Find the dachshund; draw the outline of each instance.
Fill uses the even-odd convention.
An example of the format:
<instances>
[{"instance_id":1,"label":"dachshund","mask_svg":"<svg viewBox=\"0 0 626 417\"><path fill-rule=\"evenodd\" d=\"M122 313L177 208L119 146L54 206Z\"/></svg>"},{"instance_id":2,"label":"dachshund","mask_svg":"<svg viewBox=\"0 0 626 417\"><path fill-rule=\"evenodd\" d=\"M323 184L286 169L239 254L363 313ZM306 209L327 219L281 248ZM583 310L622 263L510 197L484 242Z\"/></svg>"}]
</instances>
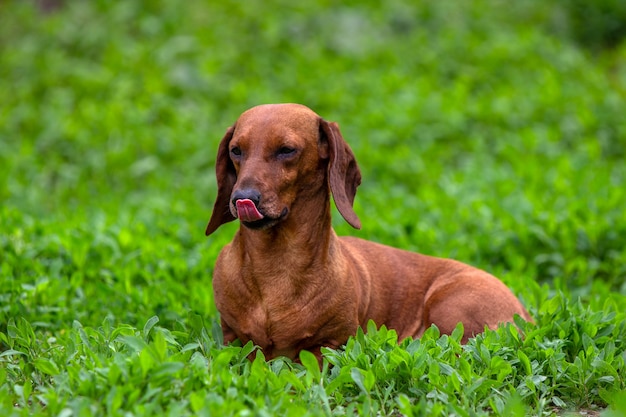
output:
<instances>
[{"instance_id":1,"label":"dachshund","mask_svg":"<svg viewBox=\"0 0 626 417\"><path fill-rule=\"evenodd\" d=\"M220 251L214 270L213 287L216 306L220 314L225 343L238 339L244 344L250 341L259 346L267 359L283 356L297 360L300 350L312 351L321 362L321 347L338 348L371 320L396 331L400 340L408 337L417 338L434 323L442 333L450 334L460 321L464 326L463 342L489 328L513 321L515 314L530 322L529 314L519 301L501 281L486 272L454 260L438 258L394 248L354 237L338 237L331 225L331 194L339 212L350 225L359 230L361 223L352 206L361 177L354 154L342 135L337 124L323 119L306 106L295 104L265 104L246 110L227 131L219 145L216 162L217 196L206 232L207 237L224 223L239 219L240 226L232 241Z\"/></svg>"}]
</instances>

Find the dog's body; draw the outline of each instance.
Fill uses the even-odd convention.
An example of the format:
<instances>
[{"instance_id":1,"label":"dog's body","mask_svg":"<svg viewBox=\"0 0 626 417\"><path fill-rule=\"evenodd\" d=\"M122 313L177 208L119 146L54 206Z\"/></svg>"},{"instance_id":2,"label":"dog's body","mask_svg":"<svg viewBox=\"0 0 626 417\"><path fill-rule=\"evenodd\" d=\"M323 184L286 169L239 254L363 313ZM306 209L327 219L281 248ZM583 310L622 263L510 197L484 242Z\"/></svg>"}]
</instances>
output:
<instances>
[{"instance_id":1,"label":"dog's body","mask_svg":"<svg viewBox=\"0 0 626 417\"><path fill-rule=\"evenodd\" d=\"M250 340L261 347L267 358L286 356L294 359L303 348L320 356L320 347L339 347L370 320L397 331L399 338L418 337L433 323L444 333L450 333L460 321L464 326L464 341L488 327L495 328L498 324L512 321L515 313L530 321L528 313L506 286L488 273L456 261L417 254L352 237L337 237L331 226L330 195L331 191L338 210L353 227L360 228L360 222L352 208L360 173L351 150L342 137L336 124L327 122L305 106L293 104L260 105L245 112L227 132L220 144L216 165L218 194L206 234L211 234L223 223L239 218L241 226L233 241L222 250L216 262L213 280L216 305L221 314L225 342L239 339L244 343Z\"/></svg>"}]
</instances>

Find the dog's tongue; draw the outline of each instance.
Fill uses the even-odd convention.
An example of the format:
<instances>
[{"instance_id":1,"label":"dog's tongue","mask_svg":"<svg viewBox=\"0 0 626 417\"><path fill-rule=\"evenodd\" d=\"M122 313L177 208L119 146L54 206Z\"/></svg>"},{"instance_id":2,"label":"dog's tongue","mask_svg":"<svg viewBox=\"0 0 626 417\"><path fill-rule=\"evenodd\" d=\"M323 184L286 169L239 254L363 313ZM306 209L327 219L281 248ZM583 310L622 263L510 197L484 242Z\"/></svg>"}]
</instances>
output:
<instances>
[{"instance_id":1,"label":"dog's tongue","mask_svg":"<svg viewBox=\"0 0 626 417\"><path fill-rule=\"evenodd\" d=\"M238 217L241 221L247 222L251 222L259 220L264 217L258 210L253 202L249 199L242 199L236 201L236 205Z\"/></svg>"}]
</instances>

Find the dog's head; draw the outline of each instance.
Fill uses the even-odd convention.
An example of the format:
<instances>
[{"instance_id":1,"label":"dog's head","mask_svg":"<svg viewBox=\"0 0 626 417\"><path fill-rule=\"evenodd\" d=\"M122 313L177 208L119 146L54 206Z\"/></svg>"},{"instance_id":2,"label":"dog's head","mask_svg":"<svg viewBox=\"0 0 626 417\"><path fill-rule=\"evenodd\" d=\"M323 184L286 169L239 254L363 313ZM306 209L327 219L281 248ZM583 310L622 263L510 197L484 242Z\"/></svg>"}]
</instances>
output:
<instances>
[{"instance_id":1,"label":"dog's head","mask_svg":"<svg viewBox=\"0 0 626 417\"><path fill-rule=\"evenodd\" d=\"M243 113L233 126L228 129L219 146L216 163L216 173L218 192L212 215L206 230L208 236L221 225L238 218L245 227L256 229L265 229L275 226L288 217L296 204L306 204L306 199L321 192L328 193L329 187L339 211L347 222L356 228L360 228L360 222L352 207L357 188L361 180L361 175L353 153L343 138L336 123L327 122L307 107L297 104L269 104L255 107Z\"/></svg>"}]
</instances>

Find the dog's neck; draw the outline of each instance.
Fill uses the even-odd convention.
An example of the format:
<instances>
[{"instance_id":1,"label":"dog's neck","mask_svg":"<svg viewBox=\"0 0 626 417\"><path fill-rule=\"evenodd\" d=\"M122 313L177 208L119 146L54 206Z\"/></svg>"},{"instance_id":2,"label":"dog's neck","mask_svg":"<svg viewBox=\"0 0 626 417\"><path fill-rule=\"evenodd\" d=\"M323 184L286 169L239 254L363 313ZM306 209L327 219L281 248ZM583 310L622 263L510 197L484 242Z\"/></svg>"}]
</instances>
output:
<instances>
[{"instance_id":1,"label":"dog's neck","mask_svg":"<svg viewBox=\"0 0 626 417\"><path fill-rule=\"evenodd\" d=\"M331 226L330 196L327 194L321 198L317 197L312 201L304 201L294 204L288 216L280 223L275 226L265 230L254 230L241 226L233 243L241 246L241 253L248 255L242 260L246 278L252 279L261 287L265 285L264 278L270 276L273 282L267 282L267 286L276 286L276 277L284 277L287 285L305 284L316 277L310 276L312 272L323 276L328 264L329 252L336 250L335 245L336 236Z\"/></svg>"}]
</instances>

